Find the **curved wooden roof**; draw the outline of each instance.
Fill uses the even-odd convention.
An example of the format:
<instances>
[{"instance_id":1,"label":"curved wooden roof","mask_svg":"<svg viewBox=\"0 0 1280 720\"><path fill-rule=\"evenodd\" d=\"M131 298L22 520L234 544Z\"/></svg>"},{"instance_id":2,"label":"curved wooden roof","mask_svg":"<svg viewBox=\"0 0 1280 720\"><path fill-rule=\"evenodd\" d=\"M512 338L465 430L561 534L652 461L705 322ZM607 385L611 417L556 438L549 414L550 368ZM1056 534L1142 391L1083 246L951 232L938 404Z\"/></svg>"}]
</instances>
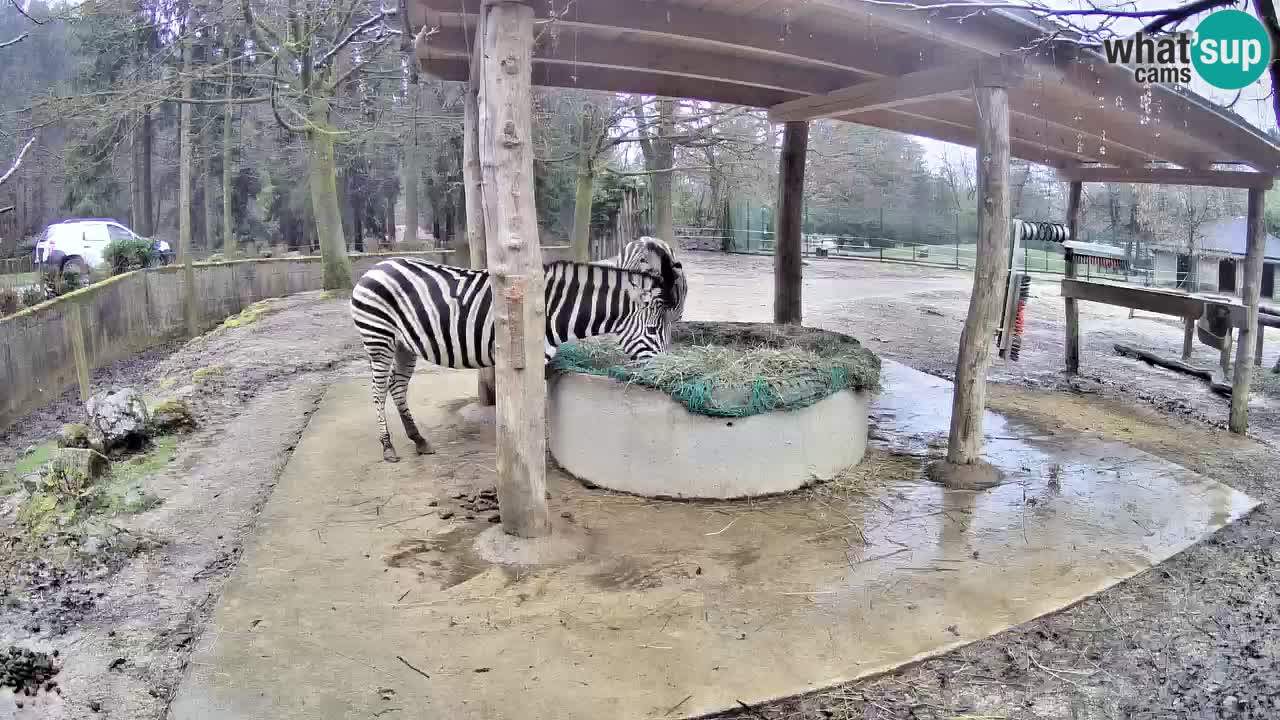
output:
<instances>
[{"instance_id":1,"label":"curved wooden roof","mask_svg":"<svg viewBox=\"0 0 1280 720\"><path fill-rule=\"evenodd\" d=\"M829 117L970 146L976 143L972 77L998 59L1016 58L1021 80L1009 88L1012 155L1061 169L1066 177L1087 169L1091 179L1142 179L1147 166L1160 165L1160 181L1255 186L1265 180L1239 171L1280 174L1280 145L1264 133L1189 91L1138 85L1128 70L1107 64L1100 55L1048 34L1048 25L1006 11L975 11L956 7L954 0L933 11L910 10L862 0L532 0L538 19L533 84L687 98L766 108L775 120ZM424 71L447 80L466 80L476 20L483 0L407 0L412 26L439 28L418 47ZM1231 164L1235 172L1210 167ZM1166 164L1189 170L1179 174Z\"/></svg>"}]
</instances>

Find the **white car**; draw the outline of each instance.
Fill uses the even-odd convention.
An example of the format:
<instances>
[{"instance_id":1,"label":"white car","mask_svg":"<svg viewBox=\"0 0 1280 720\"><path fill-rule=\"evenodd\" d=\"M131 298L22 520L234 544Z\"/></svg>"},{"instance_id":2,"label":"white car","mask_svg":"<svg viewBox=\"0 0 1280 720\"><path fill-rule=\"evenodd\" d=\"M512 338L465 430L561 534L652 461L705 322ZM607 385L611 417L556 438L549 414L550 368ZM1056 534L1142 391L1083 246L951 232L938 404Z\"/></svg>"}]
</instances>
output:
<instances>
[{"instance_id":1,"label":"white car","mask_svg":"<svg viewBox=\"0 0 1280 720\"><path fill-rule=\"evenodd\" d=\"M79 274L83 283L87 283L91 269L103 262L105 249L111 241L126 239L144 239L114 219L99 218L70 220L48 226L36 246L34 259L37 266L47 271L62 273L74 270ZM171 257L169 244L158 240L154 245L159 260L166 264Z\"/></svg>"}]
</instances>

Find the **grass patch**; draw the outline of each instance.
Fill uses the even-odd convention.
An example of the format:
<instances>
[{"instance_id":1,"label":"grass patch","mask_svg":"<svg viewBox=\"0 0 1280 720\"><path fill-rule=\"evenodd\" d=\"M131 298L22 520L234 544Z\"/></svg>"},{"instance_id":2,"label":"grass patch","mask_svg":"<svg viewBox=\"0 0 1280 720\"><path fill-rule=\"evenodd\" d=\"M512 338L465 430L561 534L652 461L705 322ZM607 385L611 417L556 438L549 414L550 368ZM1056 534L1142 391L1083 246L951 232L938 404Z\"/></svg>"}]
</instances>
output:
<instances>
[{"instance_id":1,"label":"grass patch","mask_svg":"<svg viewBox=\"0 0 1280 720\"><path fill-rule=\"evenodd\" d=\"M847 335L808 328L741 323L682 323L674 333L670 350L642 363L631 363L616 343L598 339L562 345L553 364L558 371L602 375L664 391L693 412L714 417L738 417L805 407L843 389L870 390L879 386L880 359Z\"/></svg>"},{"instance_id":2,"label":"grass patch","mask_svg":"<svg viewBox=\"0 0 1280 720\"><path fill-rule=\"evenodd\" d=\"M177 455L178 437L171 435L165 435L153 439L152 447L145 452L131 457L121 462L114 463L112 467L111 484L132 483L141 479L166 467Z\"/></svg>"},{"instance_id":3,"label":"grass patch","mask_svg":"<svg viewBox=\"0 0 1280 720\"><path fill-rule=\"evenodd\" d=\"M226 319L223 323L221 327L227 329L246 326L255 323L271 311L271 304L270 300L264 300L253 304L241 311L238 315L234 315Z\"/></svg>"},{"instance_id":4,"label":"grass patch","mask_svg":"<svg viewBox=\"0 0 1280 720\"><path fill-rule=\"evenodd\" d=\"M220 377L225 374L226 368L221 365L212 365L196 369L191 376L196 383L201 383L209 379Z\"/></svg>"},{"instance_id":5,"label":"grass patch","mask_svg":"<svg viewBox=\"0 0 1280 720\"><path fill-rule=\"evenodd\" d=\"M113 464L108 475L76 495L67 494L58 490L55 483L47 483L24 502L18 513L18 519L32 538L37 538L57 528L67 530L93 519L148 511L161 504L162 498L144 489L142 482L146 477L163 469L176 458L178 439L174 436L159 436L147 451ZM32 459L27 473L39 470L43 463L36 464ZM43 461L47 461L54 446L48 446Z\"/></svg>"},{"instance_id":6,"label":"grass patch","mask_svg":"<svg viewBox=\"0 0 1280 720\"><path fill-rule=\"evenodd\" d=\"M57 441L50 441L36 447L33 452L22 456L11 468L0 474L0 494L9 494L16 490L19 482L22 477L38 472L51 458L53 453L57 448Z\"/></svg>"}]
</instances>

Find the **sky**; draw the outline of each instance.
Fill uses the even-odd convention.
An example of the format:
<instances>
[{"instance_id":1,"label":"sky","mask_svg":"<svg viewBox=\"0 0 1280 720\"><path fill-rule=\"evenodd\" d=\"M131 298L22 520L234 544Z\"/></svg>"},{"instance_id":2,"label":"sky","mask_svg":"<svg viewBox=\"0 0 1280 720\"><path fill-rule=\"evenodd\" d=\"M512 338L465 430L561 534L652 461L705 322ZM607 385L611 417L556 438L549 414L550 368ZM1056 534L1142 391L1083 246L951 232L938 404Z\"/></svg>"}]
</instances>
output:
<instances>
[{"instance_id":1,"label":"sky","mask_svg":"<svg viewBox=\"0 0 1280 720\"><path fill-rule=\"evenodd\" d=\"M1276 123L1269 96L1270 88L1265 73L1258 82L1244 90L1232 110L1246 121L1263 130L1274 128ZM1092 6L1113 9L1157 10L1176 7L1183 4L1186 0L1134 0L1130 2L1121 2L1117 0L1095 0ZM944 153L972 153L973 149L925 138L915 138L926 148L926 160L936 168ZM1232 102L1236 95L1235 91L1225 91L1210 86L1193 73L1193 81L1188 89L1215 103L1222 105ZM1086 9L1091 5L1081 0L1040 0L1041 4L1056 8ZM1113 27L1118 34L1137 32L1145 22L1141 20L1122 19ZM1178 29L1193 30L1207 13L1182 22ZM1252 0L1247 0L1235 8L1253 14L1255 9ZM1000 0L1006 2L1016 2L1019 0Z\"/></svg>"}]
</instances>

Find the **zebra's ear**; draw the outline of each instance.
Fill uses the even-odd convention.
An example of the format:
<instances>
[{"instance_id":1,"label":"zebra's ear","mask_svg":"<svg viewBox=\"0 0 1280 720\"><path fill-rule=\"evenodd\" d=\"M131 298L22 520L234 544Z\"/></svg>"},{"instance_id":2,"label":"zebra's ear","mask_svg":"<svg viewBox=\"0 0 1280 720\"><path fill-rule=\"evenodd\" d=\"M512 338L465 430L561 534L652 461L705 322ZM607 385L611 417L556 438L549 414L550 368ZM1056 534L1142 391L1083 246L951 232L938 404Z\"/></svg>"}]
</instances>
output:
<instances>
[{"instance_id":1,"label":"zebra's ear","mask_svg":"<svg viewBox=\"0 0 1280 720\"><path fill-rule=\"evenodd\" d=\"M674 262L673 258L665 252L659 252L661 288L664 301L669 307L673 307L678 303L677 292L678 270L679 264Z\"/></svg>"}]
</instances>

